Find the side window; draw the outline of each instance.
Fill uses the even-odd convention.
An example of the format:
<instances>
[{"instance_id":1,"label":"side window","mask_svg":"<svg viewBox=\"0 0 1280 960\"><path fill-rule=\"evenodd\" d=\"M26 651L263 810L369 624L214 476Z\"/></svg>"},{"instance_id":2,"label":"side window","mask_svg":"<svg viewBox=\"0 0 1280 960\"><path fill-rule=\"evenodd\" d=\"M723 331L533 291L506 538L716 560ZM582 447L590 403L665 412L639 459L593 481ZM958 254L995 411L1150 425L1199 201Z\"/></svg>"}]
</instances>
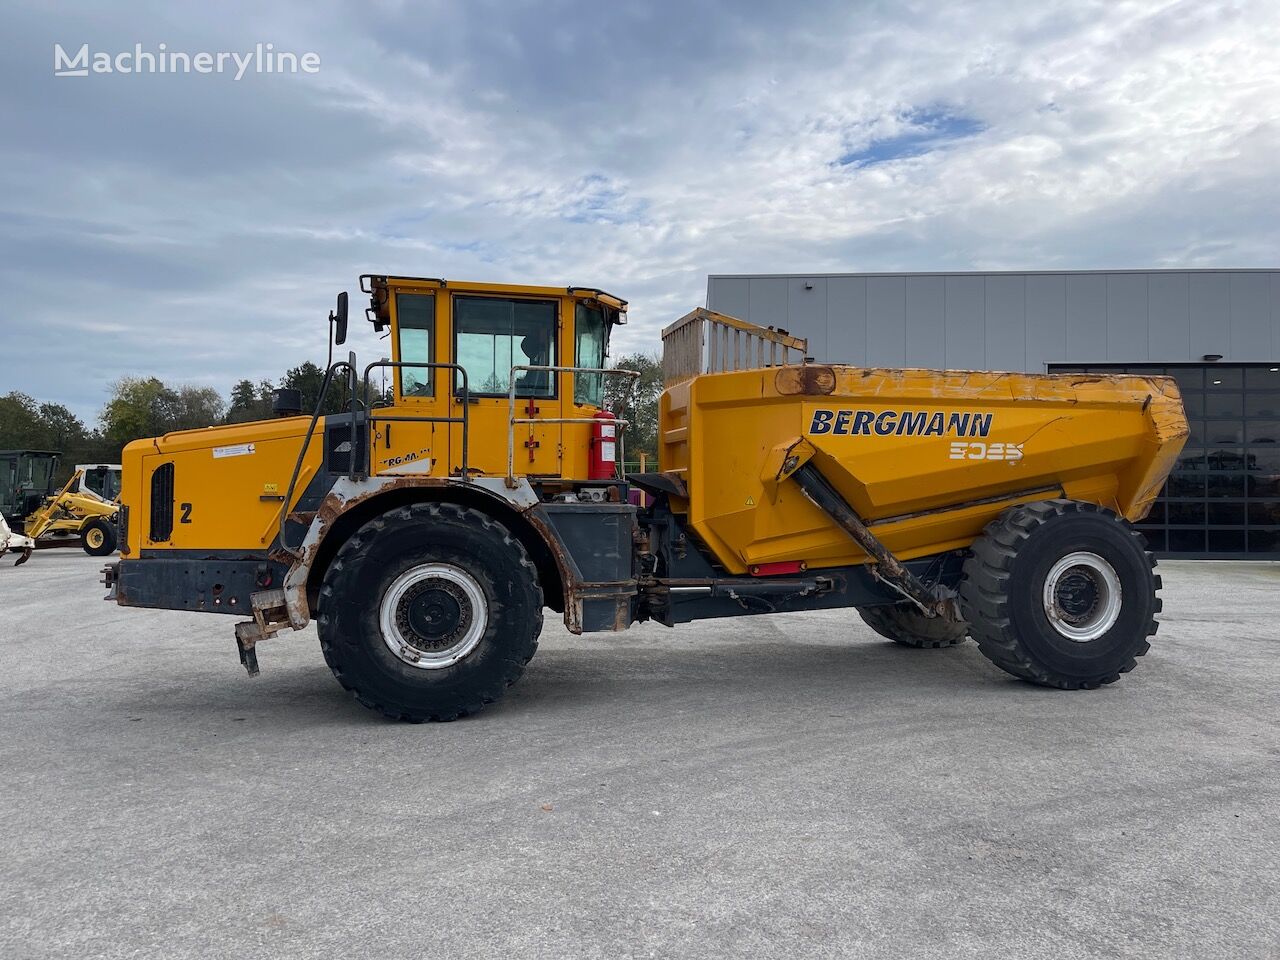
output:
<instances>
[{"instance_id":1,"label":"side window","mask_svg":"<svg viewBox=\"0 0 1280 960\"><path fill-rule=\"evenodd\" d=\"M575 366L589 368L601 368L605 367L606 343L606 328L603 309L578 303L575 312ZM603 375L580 373L575 375L575 403L597 406L602 405L603 387Z\"/></svg>"},{"instance_id":2,"label":"side window","mask_svg":"<svg viewBox=\"0 0 1280 960\"><path fill-rule=\"evenodd\" d=\"M433 361L433 338L435 307L435 296L430 294L401 294L396 295L399 360L403 363L427 363ZM401 367L399 371L400 392L402 397L428 397L434 394L432 369L424 367Z\"/></svg>"},{"instance_id":3,"label":"side window","mask_svg":"<svg viewBox=\"0 0 1280 960\"><path fill-rule=\"evenodd\" d=\"M556 302L461 296L454 299L454 319L457 361L467 372L470 392L474 395L506 396L509 392L511 367L522 365L556 366ZM516 395L524 397L553 397L555 392L555 375L547 371L523 371L517 373Z\"/></svg>"}]
</instances>

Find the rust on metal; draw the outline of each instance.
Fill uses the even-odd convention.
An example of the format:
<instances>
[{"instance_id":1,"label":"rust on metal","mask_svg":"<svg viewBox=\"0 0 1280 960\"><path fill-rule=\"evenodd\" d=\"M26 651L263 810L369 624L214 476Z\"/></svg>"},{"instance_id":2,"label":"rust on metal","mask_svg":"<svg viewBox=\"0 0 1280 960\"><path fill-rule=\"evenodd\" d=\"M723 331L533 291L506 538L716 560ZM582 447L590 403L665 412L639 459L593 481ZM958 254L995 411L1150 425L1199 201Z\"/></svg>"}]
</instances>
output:
<instances>
[{"instance_id":1,"label":"rust on metal","mask_svg":"<svg viewBox=\"0 0 1280 960\"><path fill-rule=\"evenodd\" d=\"M811 396L831 394L834 390L837 382L835 372L830 366L804 364L799 366L779 367L775 379L775 389L781 395L806 395Z\"/></svg>"}]
</instances>

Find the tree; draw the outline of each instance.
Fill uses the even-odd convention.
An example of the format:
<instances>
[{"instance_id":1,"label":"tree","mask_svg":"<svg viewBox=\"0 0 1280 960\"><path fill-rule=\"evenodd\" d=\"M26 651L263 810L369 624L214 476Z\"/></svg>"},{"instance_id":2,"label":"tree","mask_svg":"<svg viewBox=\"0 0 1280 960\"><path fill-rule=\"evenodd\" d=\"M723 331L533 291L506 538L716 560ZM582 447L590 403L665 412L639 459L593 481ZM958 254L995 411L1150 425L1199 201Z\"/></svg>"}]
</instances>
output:
<instances>
[{"instance_id":1,"label":"tree","mask_svg":"<svg viewBox=\"0 0 1280 960\"><path fill-rule=\"evenodd\" d=\"M282 388L299 390L301 394L303 411L308 414L314 411L319 398L326 372L310 361L305 361L300 366L290 369L279 382ZM341 412L348 399L345 382L339 377L330 385L322 413L327 414Z\"/></svg>"},{"instance_id":2,"label":"tree","mask_svg":"<svg viewBox=\"0 0 1280 960\"><path fill-rule=\"evenodd\" d=\"M66 451L83 449L89 437L83 422L61 403L41 403L38 412L44 435L43 439L51 450Z\"/></svg>"},{"instance_id":3,"label":"tree","mask_svg":"<svg viewBox=\"0 0 1280 960\"><path fill-rule=\"evenodd\" d=\"M41 449L44 438L44 430L40 420L39 406L33 398L16 390L0 397L0 448L11 449L16 448Z\"/></svg>"},{"instance_id":4,"label":"tree","mask_svg":"<svg viewBox=\"0 0 1280 960\"><path fill-rule=\"evenodd\" d=\"M256 385L248 379L242 379L236 383L232 390L225 423L240 423L271 418L272 414L272 395L274 388L270 381L262 380Z\"/></svg>"},{"instance_id":5,"label":"tree","mask_svg":"<svg viewBox=\"0 0 1280 960\"><path fill-rule=\"evenodd\" d=\"M215 389L208 387L183 386L175 390L168 390L170 395L167 399L165 432L203 428L220 422L223 418L224 404L220 394Z\"/></svg>"},{"instance_id":6,"label":"tree","mask_svg":"<svg viewBox=\"0 0 1280 960\"><path fill-rule=\"evenodd\" d=\"M613 376L605 378L605 408L630 422L624 432L625 442L625 455L629 463L638 461L640 452L646 453L650 464L657 464L659 400L663 389L663 377L660 359L654 354L635 353L620 358L612 365L617 368L639 371L639 381Z\"/></svg>"},{"instance_id":7,"label":"tree","mask_svg":"<svg viewBox=\"0 0 1280 960\"><path fill-rule=\"evenodd\" d=\"M120 448L135 439L161 435L167 431L179 402L176 394L157 378L139 378L125 377L112 385L112 394L101 415L102 432L106 439Z\"/></svg>"}]
</instances>

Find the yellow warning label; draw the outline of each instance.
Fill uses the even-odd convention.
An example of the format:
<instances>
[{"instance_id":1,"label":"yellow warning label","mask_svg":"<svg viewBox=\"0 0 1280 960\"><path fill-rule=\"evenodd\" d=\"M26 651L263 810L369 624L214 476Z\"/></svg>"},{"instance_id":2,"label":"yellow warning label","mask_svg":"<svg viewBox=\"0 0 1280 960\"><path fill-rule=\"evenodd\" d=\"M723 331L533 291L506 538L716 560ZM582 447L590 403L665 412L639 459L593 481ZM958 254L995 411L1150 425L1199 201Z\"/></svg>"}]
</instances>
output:
<instances>
[{"instance_id":1,"label":"yellow warning label","mask_svg":"<svg viewBox=\"0 0 1280 960\"><path fill-rule=\"evenodd\" d=\"M279 492L279 487L278 483L264 483L263 490L264 493L275 493Z\"/></svg>"},{"instance_id":2,"label":"yellow warning label","mask_svg":"<svg viewBox=\"0 0 1280 960\"><path fill-rule=\"evenodd\" d=\"M746 507L753 507L755 504L754 497L748 496L746 500Z\"/></svg>"}]
</instances>

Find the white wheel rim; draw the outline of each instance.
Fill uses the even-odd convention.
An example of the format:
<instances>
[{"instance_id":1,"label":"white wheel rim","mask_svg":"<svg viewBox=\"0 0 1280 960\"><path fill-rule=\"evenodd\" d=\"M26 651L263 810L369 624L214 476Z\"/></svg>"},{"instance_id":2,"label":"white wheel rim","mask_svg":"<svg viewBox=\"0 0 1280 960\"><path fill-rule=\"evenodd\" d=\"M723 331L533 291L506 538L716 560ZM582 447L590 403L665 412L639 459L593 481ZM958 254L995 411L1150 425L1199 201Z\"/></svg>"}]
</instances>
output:
<instances>
[{"instance_id":1,"label":"white wheel rim","mask_svg":"<svg viewBox=\"0 0 1280 960\"><path fill-rule=\"evenodd\" d=\"M1054 564L1045 579L1042 597L1044 610L1050 623L1060 635L1075 642L1090 642L1106 634L1118 620L1122 605L1122 587L1116 570L1106 559L1092 552L1080 551L1065 555Z\"/></svg>"},{"instance_id":2,"label":"white wheel rim","mask_svg":"<svg viewBox=\"0 0 1280 960\"><path fill-rule=\"evenodd\" d=\"M406 664L422 669L442 669L458 662L474 651L487 627L487 602L479 583L465 570L448 563L428 563L416 566L402 573L385 591L379 609L379 624L383 640L388 649Z\"/></svg>"}]
</instances>

